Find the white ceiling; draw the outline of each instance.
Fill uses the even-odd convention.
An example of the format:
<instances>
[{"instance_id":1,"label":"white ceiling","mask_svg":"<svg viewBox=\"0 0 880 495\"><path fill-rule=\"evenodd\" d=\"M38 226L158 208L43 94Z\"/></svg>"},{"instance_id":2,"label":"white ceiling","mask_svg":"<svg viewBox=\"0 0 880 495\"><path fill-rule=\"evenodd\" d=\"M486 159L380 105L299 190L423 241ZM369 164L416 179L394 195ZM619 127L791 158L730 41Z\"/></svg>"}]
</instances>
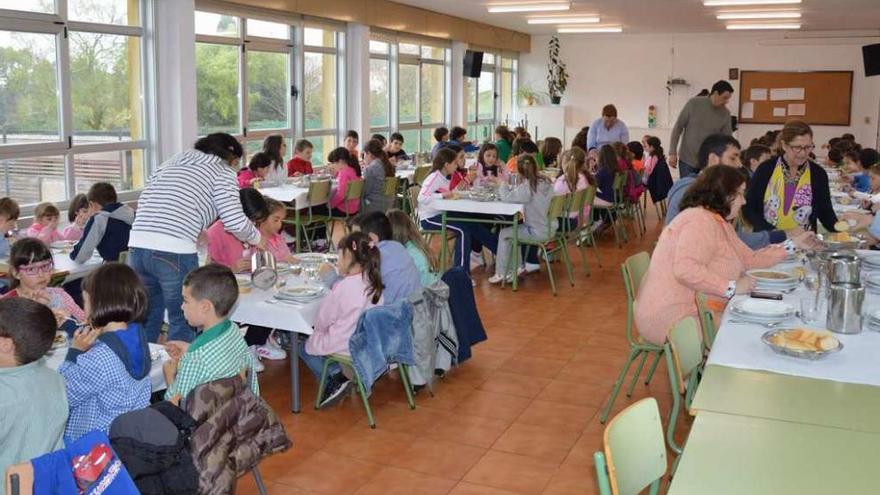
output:
<instances>
[{"instance_id":1,"label":"white ceiling","mask_svg":"<svg viewBox=\"0 0 880 495\"><path fill-rule=\"evenodd\" d=\"M527 17L581 14L597 14L601 19L601 25L622 25L625 33L689 33L725 31L725 21L715 19L716 11L771 10L800 10L804 16L800 20L802 30L824 31L833 30L878 30L880 26L880 0L805 0L799 5L743 7L704 7L701 0L571 0L571 9L566 12L524 13L488 13L487 5L523 2L530 0L393 0L401 3L531 34L549 34L555 32L556 27L552 25L529 25L526 21ZM791 22L786 19L777 22Z\"/></svg>"}]
</instances>

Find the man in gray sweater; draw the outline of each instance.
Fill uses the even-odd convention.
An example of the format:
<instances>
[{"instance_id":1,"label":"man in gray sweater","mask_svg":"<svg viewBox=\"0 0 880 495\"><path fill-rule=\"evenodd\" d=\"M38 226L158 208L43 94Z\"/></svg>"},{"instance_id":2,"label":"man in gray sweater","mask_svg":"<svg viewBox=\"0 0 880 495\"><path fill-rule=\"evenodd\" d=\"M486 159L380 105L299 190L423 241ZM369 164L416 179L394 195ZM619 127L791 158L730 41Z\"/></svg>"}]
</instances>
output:
<instances>
[{"instance_id":1,"label":"man in gray sweater","mask_svg":"<svg viewBox=\"0 0 880 495\"><path fill-rule=\"evenodd\" d=\"M727 81L721 80L713 85L709 96L697 96L690 99L682 109L674 125L671 135L668 160L670 166L679 168L681 178L692 174L697 166L699 147L709 135L715 134L732 135L731 116L726 106L732 96L734 89Z\"/></svg>"}]
</instances>

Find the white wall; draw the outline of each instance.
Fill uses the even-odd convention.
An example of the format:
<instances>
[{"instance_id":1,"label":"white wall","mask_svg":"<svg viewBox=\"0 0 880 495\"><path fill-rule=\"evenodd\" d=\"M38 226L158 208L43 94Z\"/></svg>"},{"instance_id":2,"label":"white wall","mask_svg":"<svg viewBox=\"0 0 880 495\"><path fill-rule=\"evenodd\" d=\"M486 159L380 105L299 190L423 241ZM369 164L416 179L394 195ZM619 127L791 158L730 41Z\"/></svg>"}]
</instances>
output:
<instances>
[{"instance_id":1,"label":"white wall","mask_svg":"<svg viewBox=\"0 0 880 495\"><path fill-rule=\"evenodd\" d=\"M860 45L876 42L876 39L784 40L779 33L739 34L719 33L715 34L657 35L560 35L561 53L570 74L569 85L561 103L572 107L574 127L587 125L600 115L602 105L615 103L619 116L630 128L632 138L639 139L647 130L648 105L658 106L657 128L651 132L665 141L679 111L688 98L720 79L727 79L729 67L744 70L854 70L852 117L850 126L813 126L817 144L825 143L831 137L850 131L863 146L877 143L878 102L880 98L880 77L865 78ZM519 82L546 92L546 46L550 36L533 36L531 53L520 55ZM736 136L744 143L777 126L742 124ZM687 80L691 87L675 87L670 95L667 91L666 82L670 76ZM732 115L738 114L738 91L729 105ZM528 107L521 107L520 114L528 114ZM731 82L738 90L738 81Z\"/></svg>"}]
</instances>

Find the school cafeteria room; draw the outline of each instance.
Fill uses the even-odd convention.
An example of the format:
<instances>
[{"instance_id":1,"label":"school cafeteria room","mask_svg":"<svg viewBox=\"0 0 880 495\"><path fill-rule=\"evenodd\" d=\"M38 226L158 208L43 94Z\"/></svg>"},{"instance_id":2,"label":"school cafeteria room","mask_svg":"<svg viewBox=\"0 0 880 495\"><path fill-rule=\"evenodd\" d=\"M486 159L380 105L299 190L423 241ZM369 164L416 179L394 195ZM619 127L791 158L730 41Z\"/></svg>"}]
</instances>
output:
<instances>
[{"instance_id":1,"label":"school cafeteria room","mask_svg":"<svg viewBox=\"0 0 880 495\"><path fill-rule=\"evenodd\" d=\"M807 495L880 493L880 162L880 0L0 0L0 495L340 495Z\"/></svg>"}]
</instances>

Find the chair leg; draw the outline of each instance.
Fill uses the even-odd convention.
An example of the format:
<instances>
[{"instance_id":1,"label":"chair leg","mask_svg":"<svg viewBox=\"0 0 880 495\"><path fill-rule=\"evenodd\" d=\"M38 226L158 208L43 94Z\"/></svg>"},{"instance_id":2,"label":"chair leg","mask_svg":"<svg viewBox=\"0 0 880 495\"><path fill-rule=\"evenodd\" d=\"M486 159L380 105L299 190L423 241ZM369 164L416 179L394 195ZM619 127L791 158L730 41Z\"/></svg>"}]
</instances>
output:
<instances>
[{"instance_id":1,"label":"chair leg","mask_svg":"<svg viewBox=\"0 0 880 495\"><path fill-rule=\"evenodd\" d=\"M567 242L564 237L561 237L561 249L563 261L565 265L569 278L572 288L575 284L572 264L569 256ZM587 268L588 273L589 275L589 268Z\"/></svg>"},{"instance_id":2,"label":"chair leg","mask_svg":"<svg viewBox=\"0 0 880 495\"><path fill-rule=\"evenodd\" d=\"M586 275L590 277L591 273L587 257L586 251L588 248L581 243L581 245L577 247L579 253L583 264L585 268Z\"/></svg>"},{"instance_id":3,"label":"chair leg","mask_svg":"<svg viewBox=\"0 0 880 495\"><path fill-rule=\"evenodd\" d=\"M673 398L673 404L671 408L667 428L667 442L671 450L675 453L680 456L683 450L675 441L674 434L676 429L677 419L681 405L681 395L679 392L678 377L677 379L671 352L666 352L666 356L668 371Z\"/></svg>"},{"instance_id":4,"label":"chair leg","mask_svg":"<svg viewBox=\"0 0 880 495\"><path fill-rule=\"evenodd\" d=\"M408 370L408 366L398 362L398 369L405 391L408 403L411 410L415 409L415 404L409 377Z\"/></svg>"},{"instance_id":5,"label":"chair leg","mask_svg":"<svg viewBox=\"0 0 880 495\"><path fill-rule=\"evenodd\" d=\"M316 410L320 408L320 404L323 393L326 383L327 374L330 362L330 359L325 359L322 370L321 378L320 378L315 407Z\"/></svg>"},{"instance_id":6,"label":"chair leg","mask_svg":"<svg viewBox=\"0 0 880 495\"><path fill-rule=\"evenodd\" d=\"M365 408L367 415L369 424L372 429L376 429L376 424L374 418L368 399L365 389L359 377L355 376L354 378L357 382L358 392L361 398Z\"/></svg>"},{"instance_id":7,"label":"chair leg","mask_svg":"<svg viewBox=\"0 0 880 495\"><path fill-rule=\"evenodd\" d=\"M647 359L647 352L643 352L641 359L635 373L627 390L626 395L627 397L631 397L634 390L635 385L644 367L644 365Z\"/></svg>"},{"instance_id":8,"label":"chair leg","mask_svg":"<svg viewBox=\"0 0 880 495\"><path fill-rule=\"evenodd\" d=\"M600 423L605 424L625 378L632 363L642 351L635 349L631 349L626 362L615 382L612 389L611 393L600 417Z\"/></svg>"},{"instance_id":9,"label":"chair leg","mask_svg":"<svg viewBox=\"0 0 880 495\"><path fill-rule=\"evenodd\" d=\"M251 470L255 480L256 484L260 495L267 495L267 490L261 476L257 466L256 466Z\"/></svg>"},{"instance_id":10,"label":"chair leg","mask_svg":"<svg viewBox=\"0 0 880 495\"><path fill-rule=\"evenodd\" d=\"M662 350L657 353L651 366L650 367L644 383L646 386L649 385L663 354Z\"/></svg>"},{"instance_id":11,"label":"chair leg","mask_svg":"<svg viewBox=\"0 0 880 495\"><path fill-rule=\"evenodd\" d=\"M552 267L551 267L548 253L546 247L542 246L541 249L545 262L550 282L553 295L556 296L557 294Z\"/></svg>"},{"instance_id":12,"label":"chair leg","mask_svg":"<svg viewBox=\"0 0 880 495\"><path fill-rule=\"evenodd\" d=\"M602 267L595 235L592 231L589 231L589 236L597 263L597 264L600 268Z\"/></svg>"}]
</instances>

